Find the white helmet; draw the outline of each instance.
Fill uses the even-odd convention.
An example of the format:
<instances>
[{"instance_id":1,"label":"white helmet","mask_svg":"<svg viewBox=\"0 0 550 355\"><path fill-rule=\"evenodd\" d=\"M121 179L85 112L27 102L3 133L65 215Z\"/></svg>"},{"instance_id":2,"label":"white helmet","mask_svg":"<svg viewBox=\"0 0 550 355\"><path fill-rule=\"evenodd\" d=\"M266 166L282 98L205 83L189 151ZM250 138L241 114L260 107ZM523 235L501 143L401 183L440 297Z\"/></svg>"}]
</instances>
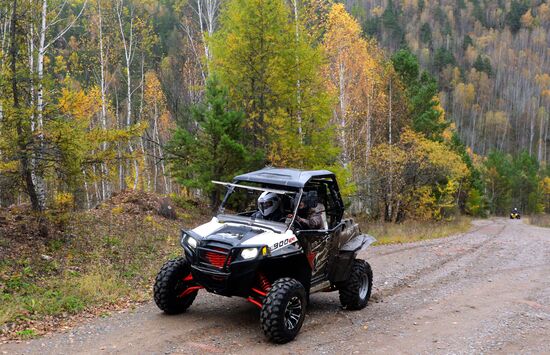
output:
<instances>
[{"instance_id":1,"label":"white helmet","mask_svg":"<svg viewBox=\"0 0 550 355\"><path fill-rule=\"evenodd\" d=\"M263 192L258 199L258 208L261 214L266 217L273 213L278 209L280 204L280 200L279 196L275 193L269 192Z\"/></svg>"}]
</instances>

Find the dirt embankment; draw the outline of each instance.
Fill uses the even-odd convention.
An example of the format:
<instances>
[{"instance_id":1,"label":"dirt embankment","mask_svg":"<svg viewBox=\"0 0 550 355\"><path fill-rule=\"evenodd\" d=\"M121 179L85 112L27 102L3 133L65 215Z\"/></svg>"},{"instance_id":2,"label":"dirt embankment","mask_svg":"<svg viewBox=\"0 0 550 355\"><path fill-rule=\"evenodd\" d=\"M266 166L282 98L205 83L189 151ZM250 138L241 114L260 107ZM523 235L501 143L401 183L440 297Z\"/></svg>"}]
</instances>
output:
<instances>
[{"instance_id":1,"label":"dirt embankment","mask_svg":"<svg viewBox=\"0 0 550 355\"><path fill-rule=\"evenodd\" d=\"M59 328L71 327L80 322L100 315L105 316L120 309L129 308L150 299L150 286L158 270L164 261L179 251L179 231L182 227L208 219L210 213L205 207L186 200L170 201L157 195L136 191L119 193L95 208L87 211L72 211L70 206L55 206L39 217L30 210L30 206L23 205L0 209L0 344L7 339L33 337L47 333ZM160 216L163 206L168 217ZM47 231L46 235L41 232L41 224Z\"/></svg>"},{"instance_id":2,"label":"dirt embankment","mask_svg":"<svg viewBox=\"0 0 550 355\"><path fill-rule=\"evenodd\" d=\"M472 231L463 235L417 243L374 247L363 256L373 265L375 286L371 303L363 311L349 312L340 310L337 293L315 294L301 333L296 340L286 345L278 346L266 342L259 328L258 312L253 306L238 298L224 298L201 292L187 314L165 317L151 302L134 310L95 321L63 333L17 344L3 344L0 350L10 353L238 353L420 353L458 353L503 352L549 353L550 347L550 230L527 225L520 221L495 219L475 222Z\"/></svg>"}]
</instances>

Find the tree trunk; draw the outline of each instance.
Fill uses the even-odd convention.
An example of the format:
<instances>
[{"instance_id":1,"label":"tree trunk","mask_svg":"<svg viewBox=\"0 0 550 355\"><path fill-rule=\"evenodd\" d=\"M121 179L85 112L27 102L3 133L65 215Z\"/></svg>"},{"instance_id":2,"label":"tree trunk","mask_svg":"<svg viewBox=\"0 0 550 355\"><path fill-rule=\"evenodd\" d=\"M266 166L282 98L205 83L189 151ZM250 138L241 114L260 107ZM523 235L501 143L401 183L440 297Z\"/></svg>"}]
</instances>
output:
<instances>
[{"instance_id":1,"label":"tree trunk","mask_svg":"<svg viewBox=\"0 0 550 355\"><path fill-rule=\"evenodd\" d=\"M302 99L301 90L300 71L299 73L300 65L299 56L296 54L295 58L297 71L296 91L297 109L297 118L299 139L301 144L303 144L303 137L302 116L302 112L301 103ZM299 24L298 5L297 0L292 0L293 10L294 14L295 30L295 39L296 49L299 45Z\"/></svg>"},{"instance_id":2,"label":"tree trunk","mask_svg":"<svg viewBox=\"0 0 550 355\"><path fill-rule=\"evenodd\" d=\"M101 0L97 0L98 7L99 35L100 66L100 79L101 101L101 126L104 131L107 129L107 111L106 92L105 71L106 63L104 54L103 39L102 23ZM110 194L109 179L108 181L109 172L107 164L103 161L101 164L101 196L102 200L107 199ZM107 142L103 141L101 144L101 148L104 153L107 149Z\"/></svg>"},{"instance_id":3,"label":"tree trunk","mask_svg":"<svg viewBox=\"0 0 550 355\"><path fill-rule=\"evenodd\" d=\"M39 199L29 157L27 140L23 121L20 102L19 93L17 66L18 58L17 27L18 23L17 18L17 0L13 0L12 16L11 20L10 47L10 69L12 77L11 79L13 106L14 112L17 116L16 123L16 128L18 139L17 143L20 153L19 161L22 176L25 183L26 191L29 196L33 210L38 211L42 211L44 206Z\"/></svg>"},{"instance_id":4,"label":"tree trunk","mask_svg":"<svg viewBox=\"0 0 550 355\"><path fill-rule=\"evenodd\" d=\"M339 94L340 116L340 137L342 148L342 160L345 167L348 162L348 150L347 146L345 129L347 124L346 119L347 104L346 99L347 101L345 90L346 81L345 74L345 66L343 62L342 63L339 57L340 61L338 65L339 69L338 76L339 74Z\"/></svg>"},{"instance_id":5,"label":"tree trunk","mask_svg":"<svg viewBox=\"0 0 550 355\"><path fill-rule=\"evenodd\" d=\"M535 122L536 122L534 113L531 113L530 125L529 144L529 155L532 155L533 149L533 144L535 133Z\"/></svg>"},{"instance_id":6,"label":"tree trunk","mask_svg":"<svg viewBox=\"0 0 550 355\"><path fill-rule=\"evenodd\" d=\"M38 53L37 62L37 79L38 83L37 100L37 117L36 128L38 131L38 144L35 150L35 154L32 160L32 175L36 189L37 197L39 206L39 210L45 210L46 188L42 174L41 169L36 167L43 165L44 148L43 115L44 103L43 94L44 90L43 86L44 66L44 60L46 48L45 40L47 25L47 0L43 0L42 5L41 22Z\"/></svg>"},{"instance_id":7,"label":"tree trunk","mask_svg":"<svg viewBox=\"0 0 550 355\"><path fill-rule=\"evenodd\" d=\"M392 86L392 78L390 73L389 84L389 109L388 113L389 113L388 117L389 137L388 135L389 149L389 191L388 199L389 203L389 209L388 213L390 217L390 221L392 221L393 211L392 212L393 186L393 168L392 145L392 97L393 93Z\"/></svg>"},{"instance_id":8,"label":"tree trunk","mask_svg":"<svg viewBox=\"0 0 550 355\"><path fill-rule=\"evenodd\" d=\"M132 94L131 71L131 66L133 55L134 46L133 39L133 10L130 10L130 30L129 37L127 40L124 31L122 18L123 6L122 0L117 5L117 13L122 41L124 49L126 69L127 85L127 104L126 127L130 127L132 120ZM136 190L139 182L139 167L136 159L134 156L134 149L130 140L128 143L128 147L134 168L134 179L133 190Z\"/></svg>"},{"instance_id":9,"label":"tree trunk","mask_svg":"<svg viewBox=\"0 0 550 355\"><path fill-rule=\"evenodd\" d=\"M546 115L541 115L540 119L539 134L538 150L537 159L540 165L541 164L543 163L543 154L542 156L544 142L543 141L543 133L545 129L545 122L544 117Z\"/></svg>"},{"instance_id":10,"label":"tree trunk","mask_svg":"<svg viewBox=\"0 0 550 355\"><path fill-rule=\"evenodd\" d=\"M550 163L548 157L548 151L547 147L549 140L550 122L550 117L547 117L546 130L545 129L544 148L544 160L546 163Z\"/></svg>"}]
</instances>

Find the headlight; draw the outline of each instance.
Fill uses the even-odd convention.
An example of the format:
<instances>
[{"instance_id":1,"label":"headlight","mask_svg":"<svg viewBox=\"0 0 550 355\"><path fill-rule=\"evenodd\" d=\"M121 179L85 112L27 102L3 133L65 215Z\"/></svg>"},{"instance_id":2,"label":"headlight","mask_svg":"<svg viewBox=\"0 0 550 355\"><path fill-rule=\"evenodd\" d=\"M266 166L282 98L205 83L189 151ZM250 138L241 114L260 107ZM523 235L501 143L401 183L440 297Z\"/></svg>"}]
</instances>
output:
<instances>
[{"instance_id":1,"label":"headlight","mask_svg":"<svg viewBox=\"0 0 550 355\"><path fill-rule=\"evenodd\" d=\"M252 259L257 257L259 252L258 249L259 248L244 248L246 249L242 249L241 254L242 258L245 259Z\"/></svg>"},{"instance_id":2,"label":"headlight","mask_svg":"<svg viewBox=\"0 0 550 355\"><path fill-rule=\"evenodd\" d=\"M197 240L190 236L188 236L186 241L187 245L193 249L195 249L197 245Z\"/></svg>"}]
</instances>

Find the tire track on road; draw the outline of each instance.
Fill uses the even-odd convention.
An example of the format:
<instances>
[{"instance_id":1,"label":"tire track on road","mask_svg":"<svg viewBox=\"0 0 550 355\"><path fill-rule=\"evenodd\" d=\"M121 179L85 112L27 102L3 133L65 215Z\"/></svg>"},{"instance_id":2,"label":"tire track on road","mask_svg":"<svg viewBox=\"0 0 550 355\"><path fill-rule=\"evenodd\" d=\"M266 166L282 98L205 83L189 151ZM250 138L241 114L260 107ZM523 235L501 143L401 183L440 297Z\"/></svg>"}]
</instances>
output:
<instances>
[{"instance_id":1,"label":"tire track on road","mask_svg":"<svg viewBox=\"0 0 550 355\"><path fill-rule=\"evenodd\" d=\"M375 301L379 301L388 296L397 294L408 288L410 284L420 279L424 275L435 271L441 268L447 264L474 253L483 247L491 243L495 237L502 233L506 225L501 225L499 231L492 235L488 236L478 244L468 249L461 253L457 253L446 258L441 259L436 263L417 269L412 273L407 275L388 288L380 290L373 294L373 298ZM437 245L433 244L425 247L433 248ZM473 231L467 233L464 237L475 232ZM475 231L478 231L482 228L480 228Z\"/></svg>"}]
</instances>

